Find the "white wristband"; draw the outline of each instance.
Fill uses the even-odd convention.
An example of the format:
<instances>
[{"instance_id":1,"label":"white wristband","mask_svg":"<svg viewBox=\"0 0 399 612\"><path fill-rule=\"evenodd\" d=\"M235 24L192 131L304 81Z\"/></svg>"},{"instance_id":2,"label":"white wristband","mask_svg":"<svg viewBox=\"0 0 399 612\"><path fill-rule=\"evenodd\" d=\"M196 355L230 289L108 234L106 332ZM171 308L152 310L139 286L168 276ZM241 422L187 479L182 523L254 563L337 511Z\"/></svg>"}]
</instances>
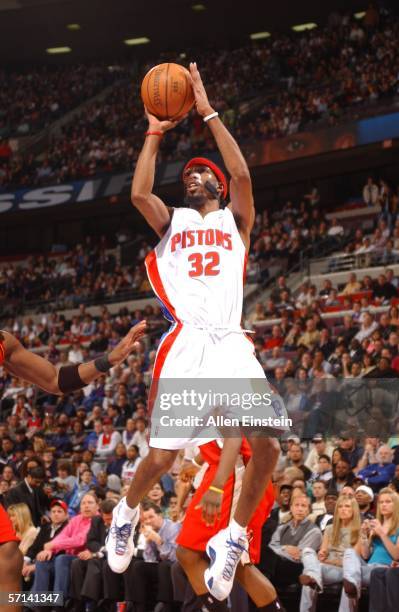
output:
<instances>
[{"instance_id":1,"label":"white wristband","mask_svg":"<svg viewBox=\"0 0 399 612\"><path fill-rule=\"evenodd\" d=\"M220 114L216 111L212 113L203 118L204 123L205 122L208 122L209 120L218 116Z\"/></svg>"}]
</instances>

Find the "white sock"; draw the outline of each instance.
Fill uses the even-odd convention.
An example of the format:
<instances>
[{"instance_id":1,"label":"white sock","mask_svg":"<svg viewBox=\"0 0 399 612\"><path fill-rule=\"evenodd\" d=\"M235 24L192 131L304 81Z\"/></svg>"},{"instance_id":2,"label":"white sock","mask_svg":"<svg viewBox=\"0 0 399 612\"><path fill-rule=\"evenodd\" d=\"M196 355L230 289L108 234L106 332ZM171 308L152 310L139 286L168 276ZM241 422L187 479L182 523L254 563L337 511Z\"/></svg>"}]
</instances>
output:
<instances>
[{"instance_id":1,"label":"white sock","mask_svg":"<svg viewBox=\"0 0 399 612\"><path fill-rule=\"evenodd\" d=\"M126 523L132 522L136 515L139 509L139 504L134 509L127 505L126 498L127 497L121 498L119 511L117 515L117 523L119 527Z\"/></svg>"},{"instance_id":2,"label":"white sock","mask_svg":"<svg viewBox=\"0 0 399 612\"><path fill-rule=\"evenodd\" d=\"M233 540L237 540L241 537L246 535L246 527L244 527L239 524L233 519L229 525L230 529L230 533Z\"/></svg>"}]
</instances>

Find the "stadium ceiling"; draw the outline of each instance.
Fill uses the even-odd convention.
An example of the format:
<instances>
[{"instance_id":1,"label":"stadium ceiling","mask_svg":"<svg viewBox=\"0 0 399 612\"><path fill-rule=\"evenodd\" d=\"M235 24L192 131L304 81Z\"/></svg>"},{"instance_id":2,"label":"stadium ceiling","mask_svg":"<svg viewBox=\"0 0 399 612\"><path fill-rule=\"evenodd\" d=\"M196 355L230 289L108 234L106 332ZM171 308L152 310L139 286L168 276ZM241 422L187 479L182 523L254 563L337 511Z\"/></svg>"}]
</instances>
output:
<instances>
[{"instance_id":1,"label":"stadium ceiling","mask_svg":"<svg viewBox=\"0 0 399 612\"><path fill-rule=\"evenodd\" d=\"M295 25L308 22L325 23L328 16L333 10L348 11L352 13L366 9L368 0L291 0L283 0L273 3L265 0L26 0L0 0L0 62L3 67L18 63L46 62L69 63L98 59L107 61L145 56L154 56L162 50L179 50L217 45L227 47L248 41L251 33L262 31L277 32L288 29ZM142 46L126 46L123 40L147 36L151 42ZM72 51L66 55L48 56L46 48L69 47ZM81 27L67 28L71 23Z\"/></svg>"}]
</instances>

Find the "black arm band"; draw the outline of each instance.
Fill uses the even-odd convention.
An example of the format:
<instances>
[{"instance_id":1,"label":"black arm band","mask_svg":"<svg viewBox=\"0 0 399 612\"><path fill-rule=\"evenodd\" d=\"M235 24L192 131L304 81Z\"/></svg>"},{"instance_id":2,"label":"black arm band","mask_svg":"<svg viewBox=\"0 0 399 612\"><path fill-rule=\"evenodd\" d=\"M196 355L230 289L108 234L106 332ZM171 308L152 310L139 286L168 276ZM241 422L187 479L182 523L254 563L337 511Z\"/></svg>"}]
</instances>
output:
<instances>
[{"instance_id":1,"label":"black arm band","mask_svg":"<svg viewBox=\"0 0 399 612\"><path fill-rule=\"evenodd\" d=\"M95 367L98 371L102 373L106 373L108 371L113 367L111 363L109 362L108 355L104 354L96 359L95 359L94 363Z\"/></svg>"},{"instance_id":2,"label":"black arm band","mask_svg":"<svg viewBox=\"0 0 399 612\"><path fill-rule=\"evenodd\" d=\"M69 393L81 389L88 385L81 378L78 371L80 363L75 365L65 366L61 367L58 373L58 385L60 390L64 393Z\"/></svg>"}]
</instances>

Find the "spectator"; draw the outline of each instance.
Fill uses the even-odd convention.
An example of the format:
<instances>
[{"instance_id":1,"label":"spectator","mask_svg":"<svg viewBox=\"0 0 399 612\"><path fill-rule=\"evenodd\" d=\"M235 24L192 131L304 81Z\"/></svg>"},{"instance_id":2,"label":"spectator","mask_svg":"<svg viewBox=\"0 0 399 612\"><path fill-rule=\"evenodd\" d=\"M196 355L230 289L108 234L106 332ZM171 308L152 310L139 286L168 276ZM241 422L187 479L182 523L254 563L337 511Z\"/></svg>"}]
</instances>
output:
<instances>
[{"instance_id":1,"label":"spectator","mask_svg":"<svg viewBox=\"0 0 399 612\"><path fill-rule=\"evenodd\" d=\"M122 465L121 476L122 482L125 484L130 483L133 478L138 466L141 462L141 458L139 455L139 450L138 446L132 444L127 448L126 455L126 459Z\"/></svg>"},{"instance_id":2,"label":"spectator","mask_svg":"<svg viewBox=\"0 0 399 612\"><path fill-rule=\"evenodd\" d=\"M87 534L91 525L91 519L98 514L98 506L96 498L93 494L86 494L82 499L80 509L80 514L72 518L65 528L51 540L44 544L43 550L38 553L36 557L35 572L34 582L31 591L33 593L52 590L64 593L69 593L70 573L71 563L76 556L85 549L86 544ZM52 575L54 582L51 590L51 579Z\"/></svg>"},{"instance_id":3,"label":"spectator","mask_svg":"<svg viewBox=\"0 0 399 612\"><path fill-rule=\"evenodd\" d=\"M317 472L319 465L319 460L322 455L327 455L330 459L333 451L332 445L328 444L326 440L322 434L318 433L313 437L312 442L314 446L309 453L306 459L305 464L312 472Z\"/></svg>"},{"instance_id":4,"label":"spectator","mask_svg":"<svg viewBox=\"0 0 399 612\"><path fill-rule=\"evenodd\" d=\"M333 524L326 527L323 536L322 544L318 553L313 547L306 547L302 551L303 572L298 581L303 585L300 606L300 612L306 612L315 609L318 591L322 591L324 585L341 583L343 579L343 557L345 550L357 544L360 531L360 516L357 502L352 498L342 495L338 499L334 514Z\"/></svg>"},{"instance_id":5,"label":"spectator","mask_svg":"<svg viewBox=\"0 0 399 612\"><path fill-rule=\"evenodd\" d=\"M326 493L325 500L325 504L326 510L325 514L316 517L315 523L320 529L323 534L328 524L329 525L332 524L337 501L338 499L338 492L333 489L328 489Z\"/></svg>"},{"instance_id":6,"label":"spectator","mask_svg":"<svg viewBox=\"0 0 399 612\"><path fill-rule=\"evenodd\" d=\"M375 206L378 204L379 196L379 190L378 186L374 181L372 177L368 177L367 182L363 188L363 201L369 206Z\"/></svg>"},{"instance_id":7,"label":"spectator","mask_svg":"<svg viewBox=\"0 0 399 612\"><path fill-rule=\"evenodd\" d=\"M301 554L305 547L310 547L317 551L320 546L322 538L321 531L308 518L310 511L310 500L303 494L297 496L291 500L291 509L292 519L288 522L278 526L264 552L263 559L262 571L266 576L277 587L282 587L291 584L297 580L303 569L301 561Z\"/></svg>"},{"instance_id":8,"label":"spectator","mask_svg":"<svg viewBox=\"0 0 399 612\"><path fill-rule=\"evenodd\" d=\"M314 481L312 485L312 495L314 500L311 505L311 513L308 518L314 522L318 516L326 514L325 499L327 490L327 486L324 480Z\"/></svg>"},{"instance_id":9,"label":"spectator","mask_svg":"<svg viewBox=\"0 0 399 612\"><path fill-rule=\"evenodd\" d=\"M360 538L356 546L345 551L343 562L343 574L344 590L342 594L341 602L345 602L348 608L355 602L359 599L362 585L369 585L372 570L380 565L390 566L392 562L399 560L399 548L398 544L399 530L399 496L388 488L381 490L378 500L377 511L377 518L370 521L364 521L361 527ZM353 600L351 605L347 599Z\"/></svg>"},{"instance_id":10,"label":"spectator","mask_svg":"<svg viewBox=\"0 0 399 612\"><path fill-rule=\"evenodd\" d=\"M80 552L72 562L71 567L71 587L70 589L71 597L74 603L74 608L83 608L83 603L86 602L86 609L91 605L97 605L100 600L104 599L104 592L108 590L112 590L113 585L108 584L110 580L119 584L118 578L112 571L107 572L107 585L104 584L104 579L103 566L106 562L105 551L105 542L112 520L112 512L117 503L113 500L107 499L100 502L100 515L92 517L90 526L86 540L86 549Z\"/></svg>"},{"instance_id":11,"label":"spectator","mask_svg":"<svg viewBox=\"0 0 399 612\"><path fill-rule=\"evenodd\" d=\"M20 538L19 549L25 557L27 551L35 539L38 531L38 528L33 525L31 514L28 506L24 503L17 503L9 506L7 510L12 524L17 535Z\"/></svg>"},{"instance_id":12,"label":"spectator","mask_svg":"<svg viewBox=\"0 0 399 612\"><path fill-rule=\"evenodd\" d=\"M328 484L329 488L334 488L340 493L344 487L348 485L351 486L354 478L354 474L351 470L349 459L342 457L336 464L333 469L334 476Z\"/></svg>"},{"instance_id":13,"label":"spectator","mask_svg":"<svg viewBox=\"0 0 399 612\"><path fill-rule=\"evenodd\" d=\"M171 565L176 559L176 537L180 529L180 524L163 517L160 508L151 502L142 504L143 520L143 532L146 542L143 554L143 560L137 560L133 565L129 574L136 587L134 597L134 602L137 612L145 612L150 597L149 588L155 582L157 586L155 600L171 606L173 599L173 592L171 580Z\"/></svg>"},{"instance_id":14,"label":"spectator","mask_svg":"<svg viewBox=\"0 0 399 612\"><path fill-rule=\"evenodd\" d=\"M355 494L355 498L358 504L361 518L361 522L367 519L374 519L374 515L371 511L371 507L374 499L374 494L372 489L366 485L362 484L356 488Z\"/></svg>"},{"instance_id":15,"label":"spectator","mask_svg":"<svg viewBox=\"0 0 399 612\"><path fill-rule=\"evenodd\" d=\"M371 464L358 472L358 475L371 487L374 492L378 492L382 488L387 486L393 478L395 471L395 464L392 462L393 458L393 451L388 446L384 445L378 449L377 454L378 462Z\"/></svg>"},{"instance_id":16,"label":"spectator","mask_svg":"<svg viewBox=\"0 0 399 612\"><path fill-rule=\"evenodd\" d=\"M333 476L331 460L328 455L323 455L323 454L319 456L316 471L312 472L311 481L317 480L321 480L327 483L330 481Z\"/></svg>"},{"instance_id":17,"label":"spectator","mask_svg":"<svg viewBox=\"0 0 399 612\"><path fill-rule=\"evenodd\" d=\"M45 544L56 536L67 525L68 519L68 506L61 500L53 499L50 505L50 523L47 523L41 526L33 542L26 552L22 575L26 578L31 577L35 570L35 560L38 553L43 550Z\"/></svg>"},{"instance_id":18,"label":"spectator","mask_svg":"<svg viewBox=\"0 0 399 612\"><path fill-rule=\"evenodd\" d=\"M99 436L97 444L96 453L99 457L107 457L112 456L117 446L121 441L121 436L118 432L113 430L112 418L107 417L103 419L103 432Z\"/></svg>"},{"instance_id":19,"label":"spectator","mask_svg":"<svg viewBox=\"0 0 399 612\"><path fill-rule=\"evenodd\" d=\"M107 466L106 471L108 475L114 474L121 478L122 468L125 463L126 459L126 449L125 445L120 441L115 448L115 456L114 460L110 462Z\"/></svg>"},{"instance_id":20,"label":"spectator","mask_svg":"<svg viewBox=\"0 0 399 612\"><path fill-rule=\"evenodd\" d=\"M278 496L277 501L278 505L271 512L270 516L271 520L276 521L278 525L288 522L291 518L290 506L292 490L292 485L283 483L280 487Z\"/></svg>"},{"instance_id":21,"label":"spectator","mask_svg":"<svg viewBox=\"0 0 399 612\"><path fill-rule=\"evenodd\" d=\"M7 509L12 505L21 504L26 504L29 508L34 526L39 527L49 505L49 501L42 488L45 476L44 467L39 466L28 469L27 474L22 482L11 488L5 496L4 502Z\"/></svg>"}]
</instances>

